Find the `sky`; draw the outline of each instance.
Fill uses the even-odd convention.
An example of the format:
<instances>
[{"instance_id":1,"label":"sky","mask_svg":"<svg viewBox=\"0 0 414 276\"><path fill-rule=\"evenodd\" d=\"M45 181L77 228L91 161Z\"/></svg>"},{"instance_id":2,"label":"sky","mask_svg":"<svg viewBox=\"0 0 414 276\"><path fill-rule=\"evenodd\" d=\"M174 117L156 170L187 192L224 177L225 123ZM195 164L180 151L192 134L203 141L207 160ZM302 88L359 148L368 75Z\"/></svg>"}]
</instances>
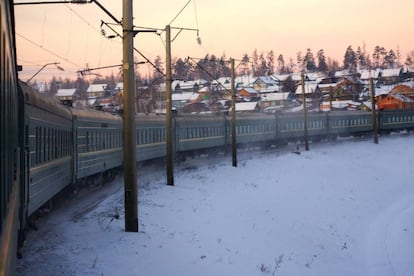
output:
<instances>
[{"instance_id":1,"label":"sky","mask_svg":"<svg viewBox=\"0 0 414 276\"><path fill-rule=\"evenodd\" d=\"M379 137L379 144L374 144L371 138L343 138L335 142L311 144L309 152L299 147L300 154L291 153L297 146L292 144L285 148L269 150L264 154L256 150L238 153L238 167L231 167L231 155L196 156L174 166L175 186L167 186L164 165L155 163L138 168L138 211L139 233L124 232L123 181L120 177L100 188L92 187L36 222L38 230L28 232L26 245L22 251L23 259L18 260L17 275L153 275L196 275L261 276L270 275L349 276L409 276L414 270L414 188L412 184L414 156L413 133Z\"/></svg>"},{"instance_id":2,"label":"sky","mask_svg":"<svg viewBox=\"0 0 414 276\"><path fill-rule=\"evenodd\" d=\"M399 48L404 62L408 52L414 50L414 44L412 12L414 8L414 2L407 0L396 0L391 2L384 0L339 0L335 1L321 0L262 0L258 1L244 0L169 0L138 1L134 0L134 26L162 29L169 24L174 27L198 29L202 44L197 44L197 31L182 31L172 43L172 57L184 57L203 58L207 54L241 59L246 52L250 56L256 48L259 53L273 50L276 57L281 53L287 63L291 57L295 62L297 52L305 53L309 47L316 56L317 50L324 49L326 56L342 62L347 47L351 45L355 51L358 46L365 47L367 53L371 53L376 45L382 46L387 50ZM120 38L108 39L101 34L101 20L108 23L114 23L97 5L54 4L56 5L21 5L15 7L16 21L18 63L25 67L20 75L23 80L29 78L46 63L57 62L65 71L61 72L53 65L48 66L37 76L36 80L49 79L50 74L62 74L63 77L76 78L76 72L86 68L86 64L91 68L116 65L122 62L122 43ZM165 60L164 34L140 33L134 39L134 46L152 61L158 56ZM122 19L122 1L100 0L98 1L116 17ZM140 65L140 70L144 75L153 70L149 64ZM120 72L116 67L108 71L116 76ZM108 28L104 27L107 35L113 34ZM140 56L136 54L137 61L144 61ZM122 28L112 25L119 33ZM26 2L30 0L17 0L14 2ZM178 32L173 30L172 37ZM92 71L99 74L104 71Z\"/></svg>"}]
</instances>

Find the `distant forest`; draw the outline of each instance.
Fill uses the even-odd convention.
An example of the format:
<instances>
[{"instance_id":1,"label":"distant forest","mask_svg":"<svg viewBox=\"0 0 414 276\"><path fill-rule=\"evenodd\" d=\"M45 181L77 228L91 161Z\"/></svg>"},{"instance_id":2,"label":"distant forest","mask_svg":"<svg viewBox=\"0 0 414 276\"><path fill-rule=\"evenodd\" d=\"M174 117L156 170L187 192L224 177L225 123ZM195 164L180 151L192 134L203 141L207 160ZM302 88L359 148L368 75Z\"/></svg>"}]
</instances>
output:
<instances>
[{"instance_id":1,"label":"distant forest","mask_svg":"<svg viewBox=\"0 0 414 276\"><path fill-rule=\"evenodd\" d=\"M235 60L236 71L236 75L247 75L260 76L274 74L286 74L296 72L323 72L329 75L337 71L346 69L352 72L357 72L358 69L397 68L405 65L410 66L414 66L414 51L411 51L405 58L401 57L399 49L394 50L392 49L388 50L381 46L376 46L371 54L367 53L365 47L358 46L356 50L349 45L344 53L344 57L341 62L326 56L323 49L319 50L315 55L309 47L305 52L298 52L296 56L296 60L291 59L286 60L282 54L276 56L272 50L267 52L259 51L255 49L251 55L244 54L241 60ZM172 61L172 75L174 79L187 80L203 79L210 80L217 79L221 77L231 77L229 58L224 55L219 57L212 54L207 54L203 59L195 60L191 58L174 58ZM59 88L76 88L81 91L85 91L90 84L103 83L107 83L110 88L114 87L119 80L119 76L109 76L103 77L98 75L88 81L80 75L76 80L64 79L53 77L48 84L48 92L52 95L56 93ZM137 70L136 73L136 78L138 86L151 86L164 82L165 64L158 55L151 64L153 69L148 75L144 76ZM37 84L34 81L31 85L36 88Z\"/></svg>"}]
</instances>

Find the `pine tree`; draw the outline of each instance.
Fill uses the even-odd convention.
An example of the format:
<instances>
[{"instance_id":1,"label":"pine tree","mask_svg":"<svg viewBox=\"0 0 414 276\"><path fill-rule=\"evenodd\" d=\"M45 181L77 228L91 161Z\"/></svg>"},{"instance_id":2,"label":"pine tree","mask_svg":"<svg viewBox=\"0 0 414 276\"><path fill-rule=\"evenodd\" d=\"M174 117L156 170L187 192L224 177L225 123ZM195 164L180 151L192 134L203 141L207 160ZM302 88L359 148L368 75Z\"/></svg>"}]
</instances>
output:
<instances>
[{"instance_id":1,"label":"pine tree","mask_svg":"<svg viewBox=\"0 0 414 276\"><path fill-rule=\"evenodd\" d=\"M325 74L328 70L328 67L326 62L326 58L323 49L320 49L317 54L318 63L317 70L321 72L325 72Z\"/></svg>"},{"instance_id":2,"label":"pine tree","mask_svg":"<svg viewBox=\"0 0 414 276\"><path fill-rule=\"evenodd\" d=\"M268 73L270 74L274 74L274 54L273 50L271 50L268 52L267 59L267 63Z\"/></svg>"},{"instance_id":3,"label":"pine tree","mask_svg":"<svg viewBox=\"0 0 414 276\"><path fill-rule=\"evenodd\" d=\"M357 57L355 52L352 48L352 46L348 46L344 58L344 69L347 69L351 71L356 71L357 67Z\"/></svg>"},{"instance_id":4,"label":"pine tree","mask_svg":"<svg viewBox=\"0 0 414 276\"><path fill-rule=\"evenodd\" d=\"M281 74L282 74L286 73L285 64L284 58L282 54L280 54L277 59L277 71Z\"/></svg>"},{"instance_id":5,"label":"pine tree","mask_svg":"<svg viewBox=\"0 0 414 276\"><path fill-rule=\"evenodd\" d=\"M305 56L303 60L303 65L307 72L315 72L317 68L315 61L314 55L313 54L310 48L308 48Z\"/></svg>"}]
</instances>

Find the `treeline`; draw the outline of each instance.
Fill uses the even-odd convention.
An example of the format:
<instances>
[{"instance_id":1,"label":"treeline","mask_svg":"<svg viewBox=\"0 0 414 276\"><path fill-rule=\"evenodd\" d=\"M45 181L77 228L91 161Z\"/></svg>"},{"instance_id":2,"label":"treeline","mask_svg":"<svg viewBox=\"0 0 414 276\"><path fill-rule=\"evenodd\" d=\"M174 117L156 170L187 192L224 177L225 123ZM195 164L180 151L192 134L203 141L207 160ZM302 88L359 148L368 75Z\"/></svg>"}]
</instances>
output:
<instances>
[{"instance_id":1,"label":"treeline","mask_svg":"<svg viewBox=\"0 0 414 276\"><path fill-rule=\"evenodd\" d=\"M344 54L344 58L341 62L326 56L323 49L318 50L315 55L310 48L303 52L298 52L295 61L292 57L287 60L282 54L276 55L273 50L266 52L255 49L251 55L245 53L241 59L235 61L236 69L236 75L253 75L254 77L273 74L286 74L296 72L323 72L329 75L339 70L347 69L355 72L359 69L395 68L404 65L414 66L414 51L410 52L403 62L399 49L387 49L381 46L375 46L371 55L366 51L365 46L354 49L352 46L348 46ZM224 54L219 57L213 54L207 54L204 58L200 59L186 58L174 58L172 62L172 75L173 79L187 80L204 79L209 81L223 77L230 77L231 73L229 59ZM52 95L60 88L76 88L81 91L86 91L89 84L98 83L106 83L110 88L114 87L119 80L112 75L107 77L97 77L89 81L79 76L76 80L65 79L64 80L53 77L49 84L49 91ZM152 63L154 69L145 75L136 69L136 77L138 86L151 86L164 82L165 63L158 55ZM36 86L35 81L32 85Z\"/></svg>"}]
</instances>

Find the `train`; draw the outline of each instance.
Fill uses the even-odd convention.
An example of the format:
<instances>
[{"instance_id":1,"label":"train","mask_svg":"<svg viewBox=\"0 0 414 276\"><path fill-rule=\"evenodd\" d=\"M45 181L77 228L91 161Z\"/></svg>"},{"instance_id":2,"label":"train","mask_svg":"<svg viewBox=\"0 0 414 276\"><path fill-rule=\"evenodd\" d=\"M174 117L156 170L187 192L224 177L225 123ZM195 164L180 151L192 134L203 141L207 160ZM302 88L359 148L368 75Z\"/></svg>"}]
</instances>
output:
<instances>
[{"instance_id":1,"label":"train","mask_svg":"<svg viewBox=\"0 0 414 276\"><path fill-rule=\"evenodd\" d=\"M14 31L14 14L13 1L7 0L1 0L0 5L0 69L0 143L0 218L0 275L13 275L16 261L17 233L19 225L19 215L18 211L20 207L20 192L19 165L19 147L18 140L19 136L18 121L18 99L17 82L16 55Z\"/></svg>"},{"instance_id":2,"label":"train","mask_svg":"<svg viewBox=\"0 0 414 276\"><path fill-rule=\"evenodd\" d=\"M24 234L32 216L63 190L74 187L90 180L98 181L123 165L123 115L87 109L76 109L62 105L55 100L33 91L28 85L18 79L14 31L13 1L1 0L1 46L0 135L1 161L0 166L0 275L13 275L15 271L17 253L24 240ZM397 131L414 129L414 110L395 110L391 111L377 111L374 118L370 112L356 111L309 112L305 118L304 113L237 113L235 122L236 132L236 141L238 146L256 144L282 145L291 142L302 142L306 139L317 141L328 139L333 140L340 136L350 136L369 135L373 133L373 119L377 124L379 133L384 134ZM222 113L212 114L176 114L172 117L173 151L176 156L205 150L230 149L232 141L232 121L230 115ZM149 114L135 114L137 162L164 158L167 154L167 127L165 115Z\"/></svg>"}]
</instances>

